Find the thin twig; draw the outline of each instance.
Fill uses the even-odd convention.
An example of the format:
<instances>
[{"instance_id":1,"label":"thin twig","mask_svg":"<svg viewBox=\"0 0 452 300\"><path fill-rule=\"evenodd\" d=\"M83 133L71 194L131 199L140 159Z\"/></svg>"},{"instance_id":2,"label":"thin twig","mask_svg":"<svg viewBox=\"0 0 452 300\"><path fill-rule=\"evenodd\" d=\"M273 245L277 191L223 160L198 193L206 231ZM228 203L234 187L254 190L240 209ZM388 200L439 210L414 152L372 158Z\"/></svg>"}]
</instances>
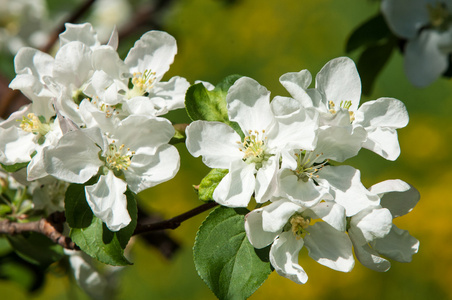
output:
<instances>
[{"instance_id":1,"label":"thin twig","mask_svg":"<svg viewBox=\"0 0 452 300\"><path fill-rule=\"evenodd\" d=\"M90 8L95 1L96 0L87 0L86 2L82 4L79 8L70 15L68 19L67 19L57 27L57 28L50 37L46 45L43 46L40 50L47 53L50 51L53 46L57 41L59 37L59 34L63 32L65 29L65 23L74 23L83 16L86 11Z\"/></svg>"},{"instance_id":2,"label":"thin twig","mask_svg":"<svg viewBox=\"0 0 452 300\"><path fill-rule=\"evenodd\" d=\"M64 248L72 250L79 250L78 246L68 237L64 236L61 232L63 227L61 226L65 220L63 212L51 214L47 219L43 218L39 220L25 223L12 222L8 220L4 220L0 221L0 234L6 234L11 235L20 234L26 232L35 232L40 233L46 236L55 243L60 245ZM134 235L141 234L168 229L175 229L180 226L182 222L189 219L218 205L216 202L210 202L199 206L191 210L170 219L148 224L138 224L133 234Z\"/></svg>"},{"instance_id":3,"label":"thin twig","mask_svg":"<svg viewBox=\"0 0 452 300\"><path fill-rule=\"evenodd\" d=\"M55 225L51 220L42 218L41 220L31 222L23 223L12 222L7 220L0 221L0 232L5 234L12 235L20 234L26 232L33 232L40 233L46 236L55 243L67 249L76 250L80 250L70 238L65 236L54 227L59 225Z\"/></svg>"},{"instance_id":4,"label":"thin twig","mask_svg":"<svg viewBox=\"0 0 452 300\"><path fill-rule=\"evenodd\" d=\"M175 229L180 226L182 222L191 218L218 205L218 203L214 202L208 202L182 214L167 220L149 224L138 224L134 232L134 235L140 234L152 231L167 229Z\"/></svg>"}]
</instances>

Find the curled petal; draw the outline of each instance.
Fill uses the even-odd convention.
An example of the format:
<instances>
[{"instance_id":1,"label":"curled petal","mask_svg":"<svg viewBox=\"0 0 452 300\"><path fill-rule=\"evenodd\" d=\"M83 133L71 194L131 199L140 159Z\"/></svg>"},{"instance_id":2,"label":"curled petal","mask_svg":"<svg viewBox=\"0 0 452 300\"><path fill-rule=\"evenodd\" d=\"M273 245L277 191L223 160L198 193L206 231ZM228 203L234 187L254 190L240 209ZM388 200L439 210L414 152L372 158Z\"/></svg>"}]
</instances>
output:
<instances>
[{"instance_id":1,"label":"curled petal","mask_svg":"<svg viewBox=\"0 0 452 300\"><path fill-rule=\"evenodd\" d=\"M368 190L373 193L378 194L381 198L380 205L385 208L389 209L393 217L394 218L405 215L413 209L420 199L420 194L416 188L405 182L401 180L387 180L374 185Z\"/></svg>"},{"instance_id":2,"label":"curled petal","mask_svg":"<svg viewBox=\"0 0 452 300\"><path fill-rule=\"evenodd\" d=\"M109 171L107 175L101 175L98 182L93 185L85 187L85 191L86 199L95 216L103 221L111 231L118 231L126 226L130 223L131 219L127 209L127 199L124 193L127 188L127 184L122 180L114 176L113 172Z\"/></svg>"},{"instance_id":3,"label":"curled petal","mask_svg":"<svg viewBox=\"0 0 452 300\"><path fill-rule=\"evenodd\" d=\"M270 250L270 261L272 265L275 269L278 274L291 280L298 284L303 284L307 282L308 277L306 273L302 267L298 263L298 256L299 252L304 244L303 239L299 239L295 238L292 232L284 232L275 240Z\"/></svg>"}]
</instances>

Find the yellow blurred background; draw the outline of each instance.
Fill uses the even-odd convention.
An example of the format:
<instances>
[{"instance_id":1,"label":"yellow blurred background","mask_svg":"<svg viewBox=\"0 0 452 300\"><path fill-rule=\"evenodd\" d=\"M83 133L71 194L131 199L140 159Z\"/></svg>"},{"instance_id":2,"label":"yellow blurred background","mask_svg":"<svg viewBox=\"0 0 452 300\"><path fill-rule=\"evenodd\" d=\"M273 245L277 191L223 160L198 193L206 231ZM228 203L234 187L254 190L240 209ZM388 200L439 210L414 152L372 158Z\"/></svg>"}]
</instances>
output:
<instances>
[{"instance_id":1,"label":"yellow blurred background","mask_svg":"<svg viewBox=\"0 0 452 300\"><path fill-rule=\"evenodd\" d=\"M265 283L250 299L452 299L452 201L449 190L452 186L452 164L447 155L452 152L452 128L450 124L452 109L452 82L442 78L426 89L417 89L410 85L403 72L403 59L400 53L394 53L376 81L372 95L363 98L362 102L383 97L394 97L404 102L410 115L410 122L407 127L398 131L402 152L397 162L389 162L365 149L347 163L361 170L363 183L368 187L383 180L399 178L414 185L421 192L421 200L412 212L396 220L397 226L408 231L420 241L419 253L413 256L413 262L406 264L395 262L387 273L379 273L368 269L357 263L352 273L341 273L317 264L303 250L299 261L310 277L306 285L298 285L273 272ZM205 80L215 84L228 75L239 74L252 77L270 90L273 96L287 94L277 79L284 73L309 69L314 76L326 62L333 58L345 55L345 42L354 28L378 12L379 3L375 1L349 0L281 1L239 0L229 6L220 0L185 0L176 2L165 18L164 28L178 40L178 53L167 77L178 75L185 77L192 83L196 80ZM197 228L205 217L205 213L186 222L169 234L183 246L172 260L165 260L159 252L137 238L130 250L130 256L135 265L123 269L118 288L118 299L216 299L197 274L192 259L192 248ZM183 145L178 145L181 156L181 170L173 180L146 191L140 195L146 207L162 213L165 218L169 218L201 204L191 186L199 183L208 170L200 160L190 157ZM65 278L55 273L47 275L45 289L34 294L27 294L12 284L0 281L0 294L9 295L7 299L86 299L85 295ZM180 122L188 121L181 111L170 116ZM353 53L352 58L356 60L359 53Z\"/></svg>"}]
</instances>

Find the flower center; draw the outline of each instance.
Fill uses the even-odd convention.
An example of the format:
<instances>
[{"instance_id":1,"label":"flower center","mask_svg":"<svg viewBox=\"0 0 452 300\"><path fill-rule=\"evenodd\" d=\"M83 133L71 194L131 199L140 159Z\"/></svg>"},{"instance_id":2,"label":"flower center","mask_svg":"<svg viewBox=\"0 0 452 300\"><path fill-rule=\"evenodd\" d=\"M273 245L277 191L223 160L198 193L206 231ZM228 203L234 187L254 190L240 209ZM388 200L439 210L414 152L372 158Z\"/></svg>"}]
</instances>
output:
<instances>
[{"instance_id":1,"label":"flower center","mask_svg":"<svg viewBox=\"0 0 452 300\"><path fill-rule=\"evenodd\" d=\"M152 88L155 82L156 78L156 73L149 70L145 70L143 73L139 72L135 72L131 80L133 87L130 91L129 89L128 95L129 99L135 97L146 95Z\"/></svg>"},{"instance_id":2,"label":"flower center","mask_svg":"<svg viewBox=\"0 0 452 300\"><path fill-rule=\"evenodd\" d=\"M306 182L310 179L316 178L320 177L316 174L329 162L329 158L318 164L318 160L321 154L316 154L314 155L312 151L308 151L310 152L300 150L300 152L294 154L297 158L297 169L293 170L295 174L299 179Z\"/></svg>"},{"instance_id":3,"label":"flower center","mask_svg":"<svg viewBox=\"0 0 452 300\"><path fill-rule=\"evenodd\" d=\"M350 118L350 122L353 122L355 119L355 115L353 111L350 111L350 106L351 108L352 102L348 100L346 101L341 101L339 107L343 109L345 109L349 111ZM335 115L337 112L335 108L335 105L333 101L329 101L328 103L329 111L332 115Z\"/></svg>"},{"instance_id":4,"label":"flower center","mask_svg":"<svg viewBox=\"0 0 452 300\"><path fill-rule=\"evenodd\" d=\"M262 130L262 132L254 131L254 132L250 130L245 138L243 143L241 142L236 142L240 145L238 149L244 153L243 160L248 163L255 163L257 169L261 167L263 162L267 160L272 155L268 153L266 143L267 145L267 138L265 135L265 130Z\"/></svg>"},{"instance_id":5,"label":"flower center","mask_svg":"<svg viewBox=\"0 0 452 300\"><path fill-rule=\"evenodd\" d=\"M22 130L43 136L45 136L51 129L50 125L48 124L43 116L37 116L33 113L29 113L25 118L25 115L21 121L20 127Z\"/></svg>"},{"instance_id":6,"label":"flower center","mask_svg":"<svg viewBox=\"0 0 452 300\"><path fill-rule=\"evenodd\" d=\"M306 234L309 234L307 230L306 230L309 226L311 220L309 217L305 217L300 214L295 214L290 218L289 223L291 227L290 228L294 235L297 239L303 238Z\"/></svg>"},{"instance_id":7,"label":"flower center","mask_svg":"<svg viewBox=\"0 0 452 300\"><path fill-rule=\"evenodd\" d=\"M114 141L108 146L108 149L106 155L106 161L107 167L111 170L116 171L127 170L131 163L131 158L135 153L135 151L130 151L130 148L125 148L125 145L123 144L118 148Z\"/></svg>"},{"instance_id":8,"label":"flower center","mask_svg":"<svg viewBox=\"0 0 452 300\"><path fill-rule=\"evenodd\" d=\"M427 8L429 13L429 17L431 26L437 29L442 30L447 30L448 25L451 23L451 15L449 11L448 11L445 3L437 2L433 5L431 4L427 4Z\"/></svg>"}]
</instances>

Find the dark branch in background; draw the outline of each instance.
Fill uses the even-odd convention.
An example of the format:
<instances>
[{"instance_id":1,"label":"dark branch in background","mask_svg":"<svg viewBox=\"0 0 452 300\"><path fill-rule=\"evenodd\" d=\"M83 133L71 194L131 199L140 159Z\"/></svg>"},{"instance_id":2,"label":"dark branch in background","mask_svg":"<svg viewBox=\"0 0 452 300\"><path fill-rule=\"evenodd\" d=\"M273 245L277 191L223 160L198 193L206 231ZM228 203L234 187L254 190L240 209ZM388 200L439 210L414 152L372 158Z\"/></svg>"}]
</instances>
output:
<instances>
[{"instance_id":1,"label":"dark branch in background","mask_svg":"<svg viewBox=\"0 0 452 300\"><path fill-rule=\"evenodd\" d=\"M162 26L158 20L162 13L172 4L173 0L159 0L149 5L144 5L138 8L138 9L134 14L134 18L126 25L122 27L119 31L119 38L120 40L140 30L145 31L152 29L162 29Z\"/></svg>"},{"instance_id":2,"label":"dark branch in background","mask_svg":"<svg viewBox=\"0 0 452 300\"><path fill-rule=\"evenodd\" d=\"M167 229L175 229L180 226L182 222L193 217L214 207L218 205L216 202L208 202L193 209L187 212L177 216L170 219L159 222L148 224L138 224L134 232L134 235L140 234L152 231Z\"/></svg>"},{"instance_id":3,"label":"dark branch in background","mask_svg":"<svg viewBox=\"0 0 452 300\"><path fill-rule=\"evenodd\" d=\"M37 221L22 223L12 222L8 220L4 220L0 221L0 234L6 234L11 235L20 234L26 232L35 232L40 233L46 236L55 243L58 244L67 249L76 250L80 250L70 238L65 236L61 233L63 229L63 224L65 221L64 212L57 212L52 214L47 219L43 218ZM182 222L202 213L218 205L216 202L210 202L199 206L189 211L170 219L146 224L138 223L133 235L150 233L167 229L175 229L180 226ZM169 247L176 247L175 244ZM169 253L167 257L171 256Z\"/></svg>"},{"instance_id":4,"label":"dark branch in background","mask_svg":"<svg viewBox=\"0 0 452 300\"><path fill-rule=\"evenodd\" d=\"M95 0L88 0L84 3L76 10L61 24L57 28L52 34L49 39L46 45L45 45L40 49L43 53L44 52L48 53L57 41L58 41L59 35L61 33L65 30L65 23L74 23L84 15L90 7L94 4Z\"/></svg>"}]
</instances>

